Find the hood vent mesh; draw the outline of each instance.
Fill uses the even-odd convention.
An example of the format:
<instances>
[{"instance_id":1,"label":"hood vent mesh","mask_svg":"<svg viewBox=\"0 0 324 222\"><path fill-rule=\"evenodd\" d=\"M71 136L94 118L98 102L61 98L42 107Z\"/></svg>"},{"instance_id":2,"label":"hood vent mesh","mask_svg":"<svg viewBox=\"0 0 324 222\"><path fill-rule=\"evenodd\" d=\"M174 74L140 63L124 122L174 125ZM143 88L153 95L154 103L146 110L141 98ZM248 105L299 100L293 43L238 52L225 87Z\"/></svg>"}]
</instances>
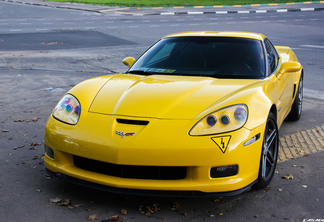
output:
<instances>
[{"instance_id":1,"label":"hood vent mesh","mask_svg":"<svg viewBox=\"0 0 324 222\"><path fill-rule=\"evenodd\" d=\"M148 125L149 121L134 120L124 119L117 119L117 122L122 124L137 125Z\"/></svg>"}]
</instances>

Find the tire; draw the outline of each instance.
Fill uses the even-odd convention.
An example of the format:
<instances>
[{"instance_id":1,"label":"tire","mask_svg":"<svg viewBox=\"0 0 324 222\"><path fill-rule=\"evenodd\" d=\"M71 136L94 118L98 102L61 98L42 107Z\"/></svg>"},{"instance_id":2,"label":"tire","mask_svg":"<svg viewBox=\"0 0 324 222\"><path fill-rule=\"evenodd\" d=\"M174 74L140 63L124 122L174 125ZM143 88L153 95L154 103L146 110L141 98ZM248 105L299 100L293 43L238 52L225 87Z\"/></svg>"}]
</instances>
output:
<instances>
[{"instance_id":1,"label":"tire","mask_svg":"<svg viewBox=\"0 0 324 222\"><path fill-rule=\"evenodd\" d=\"M275 117L273 113L270 113L268 117L266 126L264 134L263 144L262 149L260 161L259 174L257 182L254 186L255 189L261 189L267 186L271 181L274 174L277 162L279 143L279 136L278 129Z\"/></svg>"},{"instance_id":2,"label":"tire","mask_svg":"<svg viewBox=\"0 0 324 222\"><path fill-rule=\"evenodd\" d=\"M299 120L301 116L302 110L303 91L303 76L301 76L300 79L298 87L297 94L296 94L294 102L291 108L291 110L287 118L288 120L295 121Z\"/></svg>"}]
</instances>

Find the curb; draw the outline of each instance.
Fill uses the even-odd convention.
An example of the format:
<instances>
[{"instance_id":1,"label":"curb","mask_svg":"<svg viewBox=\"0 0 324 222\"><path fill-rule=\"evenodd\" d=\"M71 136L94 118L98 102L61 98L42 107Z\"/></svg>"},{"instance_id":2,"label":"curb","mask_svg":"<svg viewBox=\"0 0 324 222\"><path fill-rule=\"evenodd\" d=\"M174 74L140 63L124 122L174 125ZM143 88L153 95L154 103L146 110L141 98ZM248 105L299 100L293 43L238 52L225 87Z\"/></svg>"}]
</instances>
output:
<instances>
[{"instance_id":1,"label":"curb","mask_svg":"<svg viewBox=\"0 0 324 222\"><path fill-rule=\"evenodd\" d=\"M244 14L263 13L276 13L295 12L306 12L323 11L324 7L322 8L299 8L293 9L295 8L289 9L279 9L259 10L242 10L222 11L197 11L169 12L154 13L146 14L134 13L133 16L150 15L194 15L213 14Z\"/></svg>"},{"instance_id":2,"label":"curb","mask_svg":"<svg viewBox=\"0 0 324 222\"><path fill-rule=\"evenodd\" d=\"M112 7L101 5L91 5L75 3L69 3L49 2L34 0L0 0L0 1L12 3L23 4L27 5L49 7L54 8L74 10L90 12L105 14L113 12L113 13L121 15L139 16L152 15L192 15L215 14L242 14L265 13L275 13L298 12L306 12L323 11L324 7L313 7L305 8L307 7L291 8L269 9L242 10L245 7L263 7L284 6L314 4L323 4L324 1L310 1L304 2L282 3L255 4L243 5L237 5L195 6L185 6L163 7L122 7L124 6L116 7ZM126 12L128 9L133 10L142 10L181 9L206 9L217 8L221 9L228 8L235 8L234 7L241 8L237 10L227 10L205 11L184 11L155 12L150 13L150 12L145 13L143 12ZM125 10L125 14L124 12L120 10Z\"/></svg>"},{"instance_id":3,"label":"curb","mask_svg":"<svg viewBox=\"0 0 324 222\"><path fill-rule=\"evenodd\" d=\"M309 4L320 3L324 3L324 1L308 1L304 2L299 2L281 3L276 3L258 4L254 4L236 5L222 5L204 6L179 6L161 7L128 7L131 9L174 9L189 8L193 9L194 8L216 8L235 7L248 7L267 6L272 6L291 5L295 5L299 4L300 5Z\"/></svg>"},{"instance_id":4,"label":"curb","mask_svg":"<svg viewBox=\"0 0 324 222\"><path fill-rule=\"evenodd\" d=\"M42 1L39 3L25 1L7 0L0 0L0 1L5 2L20 4L30 5L35 6L40 6L53 8L66 9L82 11L93 12L100 13L100 10L96 10L84 8L75 7L63 5L58 5L46 4L45 1ZM72 6L72 3L68 3L71 4ZM85 3L84 6L86 6Z\"/></svg>"}]
</instances>

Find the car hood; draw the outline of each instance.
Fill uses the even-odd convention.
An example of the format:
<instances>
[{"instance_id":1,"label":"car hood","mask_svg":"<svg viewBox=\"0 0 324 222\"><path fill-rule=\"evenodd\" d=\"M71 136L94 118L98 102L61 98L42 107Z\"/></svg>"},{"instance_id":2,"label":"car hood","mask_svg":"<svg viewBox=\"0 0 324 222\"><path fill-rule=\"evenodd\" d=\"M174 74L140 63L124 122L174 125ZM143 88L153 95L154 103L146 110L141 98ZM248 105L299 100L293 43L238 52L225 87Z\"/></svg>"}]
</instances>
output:
<instances>
[{"instance_id":1,"label":"car hood","mask_svg":"<svg viewBox=\"0 0 324 222\"><path fill-rule=\"evenodd\" d=\"M110 78L98 92L91 105L89 112L111 115L118 115L149 118L174 119L193 119L200 113L225 97L238 91L252 84L258 80L219 79L208 77L174 76L164 75L155 75L147 76L124 74L117 74Z\"/></svg>"}]
</instances>

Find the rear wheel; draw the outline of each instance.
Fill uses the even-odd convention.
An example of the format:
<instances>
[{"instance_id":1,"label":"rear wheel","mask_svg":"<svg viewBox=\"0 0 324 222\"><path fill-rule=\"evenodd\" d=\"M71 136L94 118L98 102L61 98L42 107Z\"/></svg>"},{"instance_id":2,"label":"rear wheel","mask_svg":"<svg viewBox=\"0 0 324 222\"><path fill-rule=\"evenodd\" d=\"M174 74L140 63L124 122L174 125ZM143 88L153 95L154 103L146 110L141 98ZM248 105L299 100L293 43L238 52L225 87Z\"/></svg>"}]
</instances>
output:
<instances>
[{"instance_id":1,"label":"rear wheel","mask_svg":"<svg viewBox=\"0 0 324 222\"><path fill-rule=\"evenodd\" d=\"M298 89L293 105L292 104L291 110L288 116L288 120L296 121L300 119L302 111L302 107L303 93L303 76L301 76L300 79L298 87Z\"/></svg>"},{"instance_id":2,"label":"rear wheel","mask_svg":"<svg viewBox=\"0 0 324 222\"><path fill-rule=\"evenodd\" d=\"M279 143L279 139L278 130L276 122L275 117L271 112L268 117L264 135L263 144L260 162L259 174L257 183L254 186L254 188L259 189L266 187L271 181L274 174L277 162L278 151Z\"/></svg>"}]
</instances>

